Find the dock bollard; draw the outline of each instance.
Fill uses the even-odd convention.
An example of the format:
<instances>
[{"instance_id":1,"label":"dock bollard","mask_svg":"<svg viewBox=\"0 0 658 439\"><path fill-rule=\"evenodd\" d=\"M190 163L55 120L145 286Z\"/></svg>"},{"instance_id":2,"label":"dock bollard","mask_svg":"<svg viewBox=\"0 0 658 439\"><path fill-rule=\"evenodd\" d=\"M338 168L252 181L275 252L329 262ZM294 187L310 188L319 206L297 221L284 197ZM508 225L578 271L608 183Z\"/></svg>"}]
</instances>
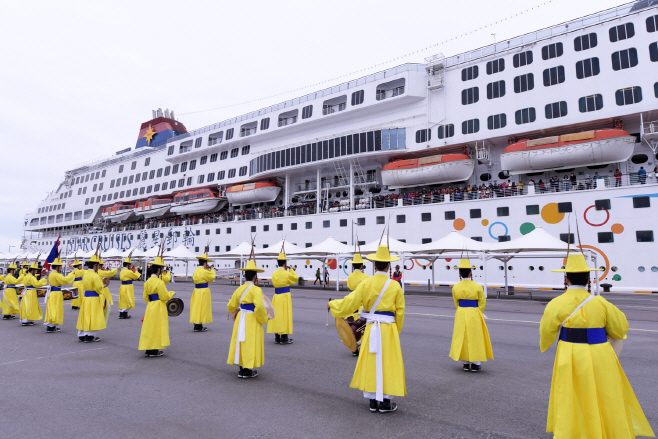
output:
<instances>
[{"instance_id":1,"label":"dock bollard","mask_svg":"<svg viewBox=\"0 0 658 439\"><path fill-rule=\"evenodd\" d=\"M431 290L430 284L430 280L428 278L427 284L428 292L432 291Z\"/></svg>"}]
</instances>

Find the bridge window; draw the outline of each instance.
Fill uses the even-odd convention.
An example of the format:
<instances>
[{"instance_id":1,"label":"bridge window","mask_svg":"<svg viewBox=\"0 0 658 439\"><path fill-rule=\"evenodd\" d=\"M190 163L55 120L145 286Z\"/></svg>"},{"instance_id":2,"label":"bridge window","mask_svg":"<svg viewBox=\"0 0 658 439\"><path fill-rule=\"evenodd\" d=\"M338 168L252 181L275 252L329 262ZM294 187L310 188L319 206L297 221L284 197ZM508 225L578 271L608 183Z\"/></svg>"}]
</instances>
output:
<instances>
[{"instance_id":1,"label":"bridge window","mask_svg":"<svg viewBox=\"0 0 658 439\"><path fill-rule=\"evenodd\" d=\"M376 89L376 100L380 101L386 99L404 94L405 90L405 78L399 78L399 79L378 85Z\"/></svg>"},{"instance_id":2,"label":"bridge window","mask_svg":"<svg viewBox=\"0 0 658 439\"><path fill-rule=\"evenodd\" d=\"M590 33L585 35L579 36L574 39L574 50L578 52L578 51L587 50L593 48L597 46L597 33Z\"/></svg>"},{"instance_id":3,"label":"bridge window","mask_svg":"<svg viewBox=\"0 0 658 439\"><path fill-rule=\"evenodd\" d=\"M493 99L505 96L505 80L499 81L487 84L487 99Z\"/></svg>"},{"instance_id":4,"label":"bridge window","mask_svg":"<svg viewBox=\"0 0 658 439\"><path fill-rule=\"evenodd\" d=\"M547 119L559 118L567 115L567 105L566 101L557 102L550 104L546 105L545 110L545 115Z\"/></svg>"},{"instance_id":5,"label":"bridge window","mask_svg":"<svg viewBox=\"0 0 658 439\"><path fill-rule=\"evenodd\" d=\"M479 72L478 65L462 69L461 74L462 81L466 81L470 80L475 79L478 77Z\"/></svg>"},{"instance_id":6,"label":"bridge window","mask_svg":"<svg viewBox=\"0 0 658 439\"><path fill-rule=\"evenodd\" d=\"M518 76L514 78L514 93L521 93L530 90L534 89L534 76L531 72L527 74Z\"/></svg>"},{"instance_id":7,"label":"bridge window","mask_svg":"<svg viewBox=\"0 0 658 439\"><path fill-rule=\"evenodd\" d=\"M632 38L634 35L634 26L632 22L612 27L609 31L609 37L611 42L615 42L623 40Z\"/></svg>"},{"instance_id":8,"label":"bridge window","mask_svg":"<svg viewBox=\"0 0 658 439\"><path fill-rule=\"evenodd\" d=\"M588 112L596 111L600 110L603 106L602 94L593 95L584 97L579 99L579 109L581 113Z\"/></svg>"},{"instance_id":9,"label":"bridge window","mask_svg":"<svg viewBox=\"0 0 658 439\"><path fill-rule=\"evenodd\" d=\"M515 121L517 125L519 125L534 122L536 119L536 115L535 108L531 107L530 108L526 108L515 112Z\"/></svg>"},{"instance_id":10,"label":"bridge window","mask_svg":"<svg viewBox=\"0 0 658 439\"><path fill-rule=\"evenodd\" d=\"M486 64L486 73L489 75L496 74L496 73L504 71L505 67L505 62L504 58L502 58L495 60L491 61Z\"/></svg>"},{"instance_id":11,"label":"bridge window","mask_svg":"<svg viewBox=\"0 0 658 439\"><path fill-rule=\"evenodd\" d=\"M587 59L580 61L576 63L576 68L577 78L580 79L598 75L600 72L599 63L599 59L596 57Z\"/></svg>"},{"instance_id":12,"label":"bridge window","mask_svg":"<svg viewBox=\"0 0 658 439\"><path fill-rule=\"evenodd\" d=\"M626 69L634 67L638 64L638 59L637 50L634 48L624 50L612 53L612 66L615 71Z\"/></svg>"},{"instance_id":13,"label":"bridge window","mask_svg":"<svg viewBox=\"0 0 658 439\"><path fill-rule=\"evenodd\" d=\"M543 72L543 80L544 86L550 86L565 82L565 71L563 66L553 67L554 68L545 69Z\"/></svg>"},{"instance_id":14,"label":"bridge window","mask_svg":"<svg viewBox=\"0 0 658 439\"><path fill-rule=\"evenodd\" d=\"M615 94L616 100L617 105L620 106L633 104L642 101L642 92L641 87L638 86L617 90Z\"/></svg>"},{"instance_id":15,"label":"bridge window","mask_svg":"<svg viewBox=\"0 0 658 439\"><path fill-rule=\"evenodd\" d=\"M563 55L563 44L560 42L548 45L542 47L542 60L546 60L559 57Z\"/></svg>"}]
</instances>

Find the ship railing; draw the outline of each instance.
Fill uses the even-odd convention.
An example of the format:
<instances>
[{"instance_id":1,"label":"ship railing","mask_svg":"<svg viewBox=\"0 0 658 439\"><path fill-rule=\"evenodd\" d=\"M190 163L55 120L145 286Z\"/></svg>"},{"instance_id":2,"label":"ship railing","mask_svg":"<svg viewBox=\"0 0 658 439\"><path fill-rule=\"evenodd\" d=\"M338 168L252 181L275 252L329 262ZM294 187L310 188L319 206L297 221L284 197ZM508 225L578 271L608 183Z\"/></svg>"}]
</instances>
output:
<instances>
[{"instance_id":1,"label":"ship railing","mask_svg":"<svg viewBox=\"0 0 658 439\"><path fill-rule=\"evenodd\" d=\"M376 95L376 100L382 100L404 94L404 92L405 86L400 86L391 89L385 90L377 90Z\"/></svg>"}]
</instances>

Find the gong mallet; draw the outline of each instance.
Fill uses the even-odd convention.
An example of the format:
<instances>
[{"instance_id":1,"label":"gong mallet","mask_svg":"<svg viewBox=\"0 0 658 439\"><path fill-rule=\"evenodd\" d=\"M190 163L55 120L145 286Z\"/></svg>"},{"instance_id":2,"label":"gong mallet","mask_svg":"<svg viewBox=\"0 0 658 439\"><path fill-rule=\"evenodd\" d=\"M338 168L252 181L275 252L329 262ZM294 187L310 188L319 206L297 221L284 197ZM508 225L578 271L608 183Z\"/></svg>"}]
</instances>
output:
<instances>
[{"instance_id":1,"label":"gong mallet","mask_svg":"<svg viewBox=\"0 0 658 439\"><path fill-rule=\"evenodd\" d=\"M328 321L329 321L329 317L330 309L328 304L327 309L327 316L326 327L328 327L329 326ZM330 297L328 302L332 301Z\"/></svg>"}]
</instances>

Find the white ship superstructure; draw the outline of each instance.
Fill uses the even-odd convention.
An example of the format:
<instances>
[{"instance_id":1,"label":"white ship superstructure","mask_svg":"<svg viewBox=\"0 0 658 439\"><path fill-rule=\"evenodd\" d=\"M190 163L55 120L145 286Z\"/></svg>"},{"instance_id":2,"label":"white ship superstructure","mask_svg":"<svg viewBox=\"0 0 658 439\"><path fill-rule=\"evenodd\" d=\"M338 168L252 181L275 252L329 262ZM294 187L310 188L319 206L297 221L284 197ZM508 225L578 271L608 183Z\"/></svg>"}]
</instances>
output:
<instances>
[{"instance_id":1,"label":"white ship superstructure","mask_svg":"<svg viewBox=\"0 0 658 439\"><path fill-rule=\"evenodd\" d=\"M391 236L417 245L441 238L453 230L479 241L504 241L518 237L538 227L569 241L568 222L578 216L583 246L600 254L601 280L619 290L651 291L658 280L658 250L655 241L658 188L655 176L658 108L658 10L653 1L639 1L450 57L435 55L421 64L409 63L189 132L168 111L143 124L137 148L67 171L61 184L25 218L23 248L47 251L60 234L66 252L89 251L99 239L104 248L152 247L164 238L171 249L181 243L197 253L211 239L213 253L225 253L257 233L257 244L261 249L285 238L303 249L331 237L348 244L377 240L391 213ZM560 287L561 278L549 272L556 260L520 259L506 266L497 260L488 261L489 283L502 283L506 274L511 284L522 287ZM404 275L406 282L426 283L430 277L425 261L409 260ZM452 284L456 276L449 263L435 267L437 283ZM300 275L309 279L321 264L316 260L295 260ZM274 271L275 264L265 262L265 270ZM167 200L160 203L136 204L158 199ZM233 267L232 260L220 264Z\"/></svg>"}]
</instances>

